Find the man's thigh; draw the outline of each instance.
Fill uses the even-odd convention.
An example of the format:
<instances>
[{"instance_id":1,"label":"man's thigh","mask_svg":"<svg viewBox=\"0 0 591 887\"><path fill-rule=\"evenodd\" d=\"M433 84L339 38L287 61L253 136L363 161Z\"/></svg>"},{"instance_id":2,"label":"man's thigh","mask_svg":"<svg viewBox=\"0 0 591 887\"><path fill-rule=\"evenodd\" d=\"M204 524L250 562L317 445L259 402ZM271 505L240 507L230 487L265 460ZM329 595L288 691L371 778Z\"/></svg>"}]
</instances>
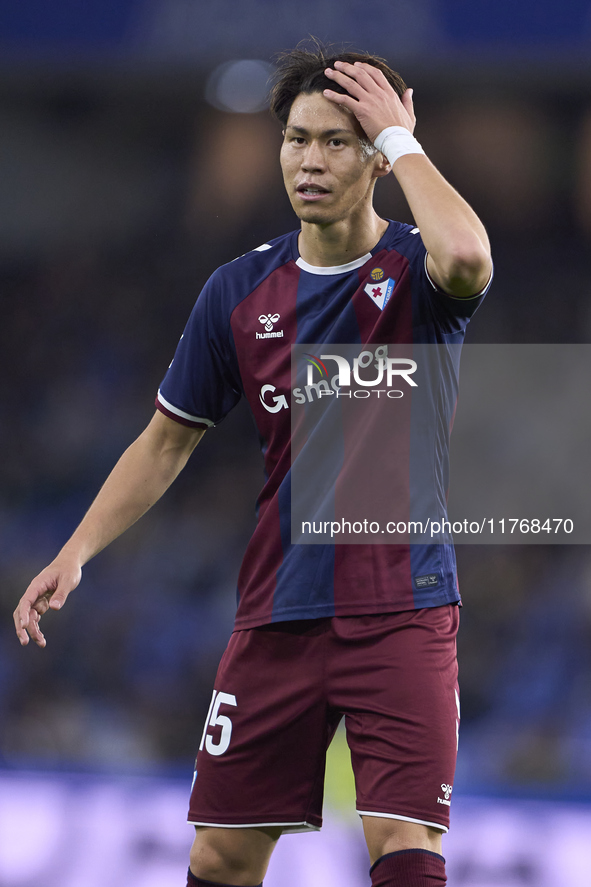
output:
<instances>
[{"instance_id":1,"label":"man's thigh","mask_svg":"<svg viewBox=\"0 0 591 887\"><path fill-rule=\"evenodd\" d=\"M456 760L459 723L459 700L457 683L456 635L459 621L458 606L449 606L376 616L355 617L333 620L338 652L332 658L335 673L328 682L333 691L330 702L344 712L355 777L358 812L365 817L389 818L447 831Z\"/></svg>"},{"instance_id":2,"label":"man's thigh","mask_svg":"<svg viewBox=\"0 0 591 887\"><path fill-rule=\"evenodd\" d=\"M196 762L196 775L191 797L189 821L195 825L233 828L238 826L281 827L285 833L321 827L326 750L341 716L328 711L322 677L327 633L330 629L330 619L301 622L280 623L234 633L220 664L208 716Z\"/></svg>"}]
</instances>

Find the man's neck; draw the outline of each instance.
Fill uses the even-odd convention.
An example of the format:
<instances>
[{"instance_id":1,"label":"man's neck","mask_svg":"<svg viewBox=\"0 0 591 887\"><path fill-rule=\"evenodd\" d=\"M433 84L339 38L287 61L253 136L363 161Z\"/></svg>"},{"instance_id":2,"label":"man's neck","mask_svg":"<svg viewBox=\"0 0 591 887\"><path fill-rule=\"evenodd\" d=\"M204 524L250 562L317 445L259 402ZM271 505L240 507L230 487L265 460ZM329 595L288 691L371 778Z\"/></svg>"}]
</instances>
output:
<instances>
[{"instance_id":1,"label":"man's neck","mask_svg":"<svg viewBox=\"0 0 591 887\"><path fill-rule=\"evenodd\" d=\"M332 267L347 264L363 256L372 250L384 234L389 223L373 213L368 223L362 226L351 224L348 219L325 226L304 222L298 240L298 249L303 260L311 265L323 267Z\"/></svg>"}]
</instances>

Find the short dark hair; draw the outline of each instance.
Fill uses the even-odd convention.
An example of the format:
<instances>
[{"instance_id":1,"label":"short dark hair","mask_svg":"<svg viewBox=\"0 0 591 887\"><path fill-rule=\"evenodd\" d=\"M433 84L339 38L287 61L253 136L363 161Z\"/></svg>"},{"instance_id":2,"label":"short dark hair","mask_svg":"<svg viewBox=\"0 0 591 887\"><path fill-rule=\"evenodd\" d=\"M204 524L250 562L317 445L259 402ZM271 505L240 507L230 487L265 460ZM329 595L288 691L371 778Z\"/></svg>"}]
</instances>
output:
<instances>
[{"instance_id":1,"label":"short dark hair","mask_svg":"<svg viewBox=\"0 0 591 887\"><path fill-rule=\"evenodd\" d=\"M320 92L329 89L345 95L348 91L328 78L324 72L326 68L333 67L335 61L340 60L353 64L358 61L367 63L379 69L384 75L400 98L407 88L401 76L390 68L384 59L365 52L346 50L339 51L339 47L332 44L326 46L312 37L308 49L305 44L300 44L293 50L279 54L277 58L277 69L270 95L270 111L285 128L292 105L298 95Z\"/></svg>"}]
</instances>

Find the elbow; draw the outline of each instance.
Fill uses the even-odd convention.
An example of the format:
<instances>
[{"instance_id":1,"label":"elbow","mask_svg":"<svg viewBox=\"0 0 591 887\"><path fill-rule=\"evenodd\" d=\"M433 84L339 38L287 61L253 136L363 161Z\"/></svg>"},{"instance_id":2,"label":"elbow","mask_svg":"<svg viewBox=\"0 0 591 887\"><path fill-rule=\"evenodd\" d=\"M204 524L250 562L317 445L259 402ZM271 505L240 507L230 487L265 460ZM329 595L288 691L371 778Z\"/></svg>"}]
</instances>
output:
<instances>
[{"instance_id":1,"label":"elbow","mask_svg":"<svg viewBox=\"0 0 591 887\"><path fill-rule=\"evenodd\" d=\"M439 275L439 285L447 292L457 297L466 297L475 295L481 291L489 281L492 270L492 262L490 252L480 241L476 240L469 243L463 243L450 250L445 259L438 267Z\"/></svg>"}]
</instances>

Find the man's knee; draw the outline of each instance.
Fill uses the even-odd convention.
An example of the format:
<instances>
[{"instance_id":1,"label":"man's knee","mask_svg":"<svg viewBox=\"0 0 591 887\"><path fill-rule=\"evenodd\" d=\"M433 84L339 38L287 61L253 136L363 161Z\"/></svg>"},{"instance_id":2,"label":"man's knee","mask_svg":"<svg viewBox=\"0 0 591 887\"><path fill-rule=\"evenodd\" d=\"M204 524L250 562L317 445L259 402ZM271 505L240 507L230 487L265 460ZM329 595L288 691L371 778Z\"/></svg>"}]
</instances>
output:
<instances>
[{"instance_id":1,"label":"man's knee","mask_svg":"<svg viewBox=\"0 0 591 887\"><path fill-rule=\"evenodd\" d=\"M196 877L216 883L238 887L252 887L261 883L266 872L273 849L281 833L281 829L196 827L196 834L190 856L190 869Z\"/></svg>"},{"instance_id":2,"label":"man's knee","mask_svg":"<svg viewBox=\"0 0 591 887\"><path fill-rule=\"evenodd\" d=\"M370 875L373 887L406 887L411 884L415 887L442 887L446 884L445 861L441 853L441 831L426 825L382 817L363 816L363 825L371 863Z\"/></svg>"},{"instance_id":3,"label":"man's knee","mask_svg":"<svg viewBox=\"0 0 591 887\"><path fill-rule=\"evenodd\" d=\"M362 816L365 837L372 865L378 859L386 854L409 849L421 849L441 854L441 842L442 834L441 830L417 823L383 817Z\"/></svg>"}]
</instances>

